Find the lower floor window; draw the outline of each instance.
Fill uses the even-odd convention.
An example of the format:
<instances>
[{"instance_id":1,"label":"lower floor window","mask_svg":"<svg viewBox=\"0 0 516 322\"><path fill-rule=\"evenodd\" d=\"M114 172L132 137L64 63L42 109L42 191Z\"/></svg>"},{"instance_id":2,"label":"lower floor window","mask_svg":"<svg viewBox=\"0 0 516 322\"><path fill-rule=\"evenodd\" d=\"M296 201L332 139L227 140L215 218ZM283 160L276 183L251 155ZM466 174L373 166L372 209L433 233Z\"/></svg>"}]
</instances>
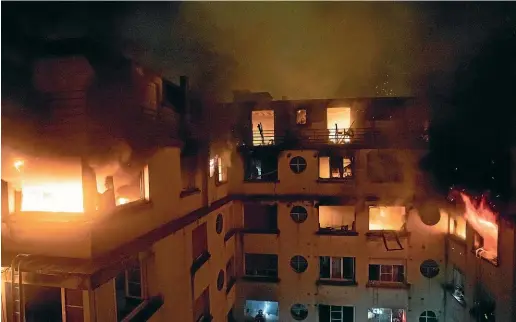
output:
<instances>
[{"instance_id":1,"label":"lower floor window","mask_svg":"<svg viewBox=\"0 0 516 322\"><path fill-rule=\"evenodd\" d=\"M368 310L368 322L407 322L405 310L401 309L381 308L372 308Z\"/></svg>"},{"instance_id":2,"label":"lower floor window","mask_svg":"<svg viewBox=\"0 0 516 322\"><path fill-rule=\"evenodd\" d=\"M245 304L244 314L245 316L245 321L253 321L279 322L279 307L278 302L270 301L263 301L247 300Z\"/></svg>"},{"instance_id":3,"label":"lower floor window","mask_svg":"<svg viewBox=\"0 0 516 322\"><path fill-rule=\"evenodd\" d=\"M132 312L137 306L141 304L143 300L142 285L142 274L140 265L136 266L120 272L115 279L117 314L118 321L120 321Z\"/></svg>"},{"instance_id":4,"label":"lower floor window","mask_svg":"<svg viewBox=\"0 0 516 322\"><path fill-rule=\"evenodd\" d=\"M405 281L404 272L404 265L391 265L369 264L369 281L374 282L391 282L402 283Z\"/></svg>"},{"instance_id":5,"label":"lower floor window","mask_svg":"<svg viewBox=\"0 0 516 322\"><path fill-rule=\"evenodd\" d=\"M319 319L320 322L341 322L354 321L354 307L350 306L344 306L322 305L321 303L318 307Z\"/></svg>"}]
</instances>

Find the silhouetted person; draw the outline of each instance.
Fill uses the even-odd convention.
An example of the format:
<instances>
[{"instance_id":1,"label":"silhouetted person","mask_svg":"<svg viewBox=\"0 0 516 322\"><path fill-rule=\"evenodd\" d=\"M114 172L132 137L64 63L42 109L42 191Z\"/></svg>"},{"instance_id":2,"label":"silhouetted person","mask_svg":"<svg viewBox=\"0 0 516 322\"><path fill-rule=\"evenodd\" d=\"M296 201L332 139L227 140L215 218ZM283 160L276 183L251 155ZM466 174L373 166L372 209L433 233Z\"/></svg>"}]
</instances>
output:
<instances>
[{"instance_id":1,"label":"silhouetted person","mask_svg":"<svg viewBox=\"0 0 516 322\"><path fill-rule=\"evenodd\" d=\"M262 145L265 145L265 143L263 131L263 127L261 121L257 126L258 129L261 137L262 143Z\"/></svg>"},{"instance_id":2,"label":"silhouetted person","mask_svg":"<svg viewBox=\"0 0 516 322\"><path fill-rule=\"evenodd\" d=\"M255 322L266 322L265 315L264 317L263 310L259 310L257 315L255 317Z\"/></svg>"}]
</instances>

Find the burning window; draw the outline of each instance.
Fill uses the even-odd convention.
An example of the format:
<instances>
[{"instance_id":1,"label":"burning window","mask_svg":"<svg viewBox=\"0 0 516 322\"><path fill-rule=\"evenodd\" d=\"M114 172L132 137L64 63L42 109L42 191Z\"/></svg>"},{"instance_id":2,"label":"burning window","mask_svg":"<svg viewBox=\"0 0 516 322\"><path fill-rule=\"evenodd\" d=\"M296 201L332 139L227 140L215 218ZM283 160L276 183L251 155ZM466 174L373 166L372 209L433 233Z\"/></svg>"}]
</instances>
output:
<instances>
[{"instance_id":1,"label":"burning window","mask_svg":"<svg viewBox=\"0 0 516 322\"><path fill-rule=\"evenodd\" d=\"M214 156L216 157L210 159L209 162L209 172L210 178L214 176L215 172L215 171L217 156Z\"/></svg>"},{"instance_id":2,"label":"burning window","mask_svg":"<svg viewBox=\"0 0 516 322\"><path fill-rule=\"evenodd\" d=\"M369 282L374 283L403 283L405 280L405 267L402 265L378 264L369 264Z\"/></svg>"},{"instance_id":3,"label":"burning window","mask_svg":"<svg viewBox=\"0 0 516 322\"><path fill-rule=\"evenodd\" d=\"M264 277L278 277L278 255L272 254L253 254L245 253L245 276Z\"/></svg>"},{"instance_id":4,"label":"burning window","mask_svg":"<svg viewBox=\"0 0 516 322\"><path fill-rule=\"evenodd\" d=\"M245 307L245 321L268 321L275 322L279 321L279 307L278 302L268 301L264 301L246 300Z\"/></svg>"},{"instance_id":5,"label":"burning window","mask_svg":"<svg viewBox=\"0 0 516 322\"><path fill-rule=\"evenodd\" d=\"M349 143L351 139L351 135L349 134L349 130L351 126L351 109L348 107L336 107L334 108L327 108L327 128L329 131L329 141L336 144L340 144Z\"/></svg>"},{"instance_id":6,"label":"burning window","mask_svg":"<svg viewBox=\"0 0 516 322\"><path fill-rule=\"evenodd\" d=\"M217 160L217 182L221 183L227 181L227 167L222 157L218 157Z\"/></svg>"},{"instance_id":7,"label":"burning window","mask_svg":"<svg viewBox=\"0 0 516 322\"><path fill-rule=\"evenodd\" d=\"M355 231L355 208L352 206L319 206L319 226L321 230L340 231Z\"/></svg>"},{"instance_id":8,"label":"burning window","mask_svg":"<svg viewBox=\"0 0 516 322\"><path fill-rule=\"evenodd\" d=\"M305 109L298 109L296 112L296 124L301 125L305 125L307 122L307 110Z\"/></svg>"},{"instance_id":9,"label":"burning window","mask_svg":"<svg viewBox=\"0 0 516 322\"><path fill-rule=\"evenodd\" d=\"M320 279L344 280L345 281L355 281L355 258L351 257L336 257L320 256Z\"/></svg>"},{"instance_id":10,"label":"burning window","mask_svg":"<svg viewBox=\"0 0 516 322\"><path fill-rule=\"evenodd\" d=\"M372 308L368 310L368 322L381 322L392 321L407 322L405 310L401 309L381 308Z\"/></svg>"},{"instance_id":11,"label":"burning window","mask_svg":"<svg viewBox=\"0 0 516 322\"><path fill-rule=\"evenodd\" d=\"M369 206L369 230L382 230L401 231L406 229L405 225L406 219L405 207L399 206Z\"/></svg>"},{"instance_id":12,"label":"burning window","mask_svg":"<svg viewBox=\"0 0 516 322\"><path fill-rule=\"evenodd\" d=\"M483 196L479 201L472 198L461 192L461 196L465 206L464 218L476 232L474 244L474 250L477 256L485 259L496 265L498 262L498 215L492 211L487 203L487 201Z\"/></svg>"},{"instance_id":13,"label":"burning window","mask_svg":"<svg viewBox=\"0 0 516 322\"><path fill-rule=\"evenodd\" d=\"M353 176L352 161L352 157L332 156L319 156L319 178L326 179L337 179L350 178Z\"/></svg>"},{"instance_id":14,"label":"burning window","mask_svg":"<svg viewBox=\"0 0 516 322\"><path fill-rule=\"evenodd\" d=\"M460 216L455 216L457 217L450 217L449 226L449 233L464 240L466 239L466 221L464 217Z\"/></svg>"},{"instance_id":15,"label":"burning window","mask_svg":"<svg viewBox=\"0 0 516 322\"><path fill-rule=\"evenodd\" d=\"M262 110L260 111L252 111L252 126L253 144L254 146L263 145L268 145L274 143L275 136L274 128L275 130L274 117L274 110Z\"/></svg>"}]
</instances>

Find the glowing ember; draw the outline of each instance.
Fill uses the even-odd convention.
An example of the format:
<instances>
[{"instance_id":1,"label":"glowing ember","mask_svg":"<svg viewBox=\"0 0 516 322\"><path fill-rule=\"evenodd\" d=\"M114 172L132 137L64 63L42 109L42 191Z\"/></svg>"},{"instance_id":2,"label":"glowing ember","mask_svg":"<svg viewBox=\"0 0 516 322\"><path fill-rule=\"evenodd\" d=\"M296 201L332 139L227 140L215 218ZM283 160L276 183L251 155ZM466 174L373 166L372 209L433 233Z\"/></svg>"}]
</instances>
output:
<instances>
[{"instance_id":1,"label":"glowing ember","mask_svg":"<svg viewBox=\"0 0 516 322\"><path fill-rule=\"evenodd\" d=\"M22 160L18 160L14 162L14 166L18 172L21 172L21 168L24 164L24 161Z\"/></svg>"},{"instance_id":2,"label":"glowing ember","mask_svg":"<svg viewBox=\"0 0 516 322\"><path fill-rule=\"evenodd\" d=\"M120 197L117 200L117 205L123 205L128 203L131 201L128 198Z\"/></svg>"},{"instance_id":3,"label":"glowing ember","mask_svg":"<svg viewBox=\"0 0 516 322\"><path fill-rule=\"evenodd\" d=\"M497 258L498 236L498 231L497 216L488 206L485 198L482 198L478 205L468 196L461 192L461 197L465 205L465 209L464 218L483 239L483 244L481 247L484 251L480 255L492 260Z\"/></svg>"}]
</instances>

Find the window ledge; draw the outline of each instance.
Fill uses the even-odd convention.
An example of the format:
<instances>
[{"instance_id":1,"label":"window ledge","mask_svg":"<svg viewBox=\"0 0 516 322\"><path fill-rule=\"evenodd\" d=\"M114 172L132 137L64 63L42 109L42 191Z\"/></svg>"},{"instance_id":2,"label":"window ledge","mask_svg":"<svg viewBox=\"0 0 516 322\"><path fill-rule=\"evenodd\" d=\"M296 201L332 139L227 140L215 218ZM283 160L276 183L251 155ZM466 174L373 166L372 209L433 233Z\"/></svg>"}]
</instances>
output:
<instances>
[{"instance_id":1,"label":"window ledge","mask_svg":"<svg viewBox=\"0 0 516 322\"><path fill-rule=\"evenodd\" d=\"M365 233L366 237L374 238L377 237L383 237L385 233L389 234L393 234L396 233L397 237L401 238L405 238L409 237L411 233L406 231L383 230L369 230L369 231ZM389 239L392 236L386 235L385 234L385 238Z\"/></svg>"},{"instance_id":2,"label":"window ledge","mask_svg":"<svg viewBox=\"0 0 516 322\"><path fill-rule=\"evenodd\" d=\"M236 277L235 279L234 277L230 279L227 285L226 290L226 295L228 294L236 283Z\"/></svg>"},{"instance_id":3,"label":"window ledge","mask_svg":"<svg viewBox=\"0 0 516 322\"><path fill-rule=\"evenodd\" d=\"M408 289L410 288L410 284L402 282L384 282L372 281L368 281L368 282L365 287L376 288L395 289Z\"/></svg>"},{"instance_id":4,"label":"window ledge","mask_svg":"<svg viewBox=\"0 0 516 322\"><path fill-rule=\"evenodd\" d=\"M318 285L322 285L339 286L358 286L358 283L355 281L341 280L321 279L320 279L316 281L317 286Z\"/></svg>"},{"instance_id":5,"label":"window ledge","mask_svg":"<svg viewBox=\"0 0 516 322\"><path fill-rule=\"evenodd\" d=\"M238 229L234 228L232 229L231 229L225 234L224 238L224 242L226 242L232 238L237 233Z\"/></svg>"},{"instance_id":6,"label":"window ledge","mask_svg":"<svg viewBox=\"0 0 516 322\"><path fill-rule=\"evenodd\" d=\"M242 277L243 280L251 282L255 282L272 283L279 283L280 281L281 280L277 277L259 276L251 276L247 275Z\"/></svg>"},{"instance_id":7,"label":"window ledge","mask_svg":"<svg viewBox=\"0 0 516 322\"><path fill-rule=\"evenodd\" d=\"M359 233L355 231L345 230L333 230L323 229L319 229L316 233L316 235L320 235L337 236L357 236L360 234Z\"/></svg>"},{"instance_id":8,"label":"window ledge","mask_svg":"<svg viewBox=\"0 0 516 322\"><path fill-rule=\"evenodd\" d=\"M215 182L215 186L217 187L222 186L228 184L228 180L222 181L220 181L216 180Z\"/></svg>"},{"instance_id":9,"label":"window ledge","mask_svg":"<svg viewBox=\"0 0 516 322\"><path fill-rule=\"evenodd\" d=\"M190 189L186 189L181 191L180 194L180 198L184 198L193 195L200 194L201 190L198 188L194 188Z\"/></svg>"},{"instance_id":10,"label":"window ledge","mask_svg":"<svg viewBox=\"0 0 516 322\"><path fill-rule=\"evenodd\" d=\"M149 319L160 309L164 302L163 295L158 295L150 298L144 301L132 312L126 317L121 322L129 322L146 321Z\"/></svg>"},{"instance_id":11,"label":"window ledge","mask_svg":"<svg viewBox=\"0 0 516 322\"><path fill-rule=\"evenodd\" d=\"M473 249L471 251L472 254L475 254L475 256L480 258L482 260L494 266L494 267L498 267L499 265L499 263L498 258L492 259L487 258L483 256L480 253L480 256L478 256L476 251L477 250Z\"/></svg>"},{"instance_id":12,"label":"window ledge","mask_svg":"<svg viewBox=\"0 0 516 322\"><path fill-rule=\"evenodd\" d=\"M280 180L274 179L246 179L242 182L247 183L280 183Z\"/></svg>"},{"instance_id":13,"label":"window ledge","mask_svg":"<svg viewBox=\"0 0 516 322\"><path fill-rule=\"evenodd\" d=\"M138 211L150 208L152 207L152 202L149 200L145 199L141 199L125 204L116 206L110 213L112 215L119 215L124 214L129 212Z\"/></svg>"},{"instance_id":14,"label":"window ledge","mask_svg":"<svg viewBox=\"0 0 516 322\"><path fill-rule=\"evenodd\" d=\"M354 183L354 177L349 177L351 178L319 178L317 179L317 183Z\"/></svg>"},{"instance_id":15,"label":"window ledge","mask_svg":"<svg viewBox=\"0 0 516 322\"><path fill-rule=\"evenodd\" d=\"M211 258L211 254L210 253L206 251L200 256L192 263L190 271L192 276Z\"/></svg>"},{"instance_id":16,"label":"window ledge","mask_svg":"<svg viewBox=\"0 0 516 322\"><path fill-rule=\"evenodd\" d=\"M265 234L274 235L278 235L280 234L280 230L278 229L243 229L242 232L246 234Z\"/></svg>"}]
</instances>

